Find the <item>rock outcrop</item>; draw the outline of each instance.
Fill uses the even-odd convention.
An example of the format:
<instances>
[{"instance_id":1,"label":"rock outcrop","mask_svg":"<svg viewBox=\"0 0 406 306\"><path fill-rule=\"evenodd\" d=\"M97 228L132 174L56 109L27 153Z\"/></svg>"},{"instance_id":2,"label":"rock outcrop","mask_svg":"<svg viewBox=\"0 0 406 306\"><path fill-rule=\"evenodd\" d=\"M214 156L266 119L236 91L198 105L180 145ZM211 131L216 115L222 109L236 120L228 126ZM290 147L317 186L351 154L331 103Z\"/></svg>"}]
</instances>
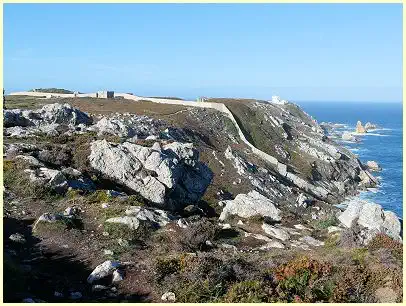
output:
<instances>
[{"instance_id":1,"label":"rock outcrop","mask_svg":"<svg viewBox=\"0 0 406 306\"><path fill-rule=\"evenodd\" d=\"M377 162L375 161L367 161L366 166L367 164L368 169L371 171L380 171L381 169L381 168Z\"/></svg>"},{"instance_id":2,"label":"rock outcrop","mask_svg":"<svg viewBox=\"0 0 406 306\"><path fill-rule=\"evenodd\" d=\"M392 211L384 211L380 205L357 199L350 202L347 208L338 218L339 220L346 228L351 228L355 223L365 229L362 240L366 243L370 241L377 233L383 233L395 239L400 240L401 225L397 216Z\"/></svg>"},{"instance_id":3,"label":"rock outcrop","mask_svg":"<svg viewBox=\"0 0 406 306\"><path fill-rule=\"evenodd\" d=\"M171 199L172 202L183 203L196 201L202 196L210 182L212 177L212 173L208 167L198 161L198 155L191 144L173 143L161 147L159 143L155 143L151 148L138 145L127 142L120 144L116 144L110 143L105 140L98 140L91 143L91 152L89 158L90 165L96 170L112 181L126 187L133 192L139 193L145 198L152 202L163 206L168 205L167 200Z\"/></svg>"},{"instance_id":4,"label":"rock outcrop","mask_svg":"<svg viewBox=\"0 0 406 306\"><path fill-rule=\"evenodd\" d=\"M365 125L365 130L368 131L373 130L377 128L377 125L373 124L369 122L368 121Z\"/></svg>"},{"instance_id":5,"label":"rock outcrop","mask_svg":"<svg viewBox=\"0 0 406 306\"><path fill-rule=\"evenodd\" d=\"M252 191L247 194L239 194L232 200L221 201L220 205L225 205L219 218L221 221L225 220L230 216L236 215L243 218L247 218L255 216L269 217L270 218L277 221L281 220L280 211L273 202L256 191Z\"/></svg>"},{"instance_id":6,"label":"rock outcrop","mask_svg":"<svg viewBox=\"0 0 406 306\"><path fill-rule=\"evenodd\" d=\"M362 121L357 121L356 129L355 132L359 134L363 134L367 132L366 131L361 122Z\"/></svg>"}]
</instances>

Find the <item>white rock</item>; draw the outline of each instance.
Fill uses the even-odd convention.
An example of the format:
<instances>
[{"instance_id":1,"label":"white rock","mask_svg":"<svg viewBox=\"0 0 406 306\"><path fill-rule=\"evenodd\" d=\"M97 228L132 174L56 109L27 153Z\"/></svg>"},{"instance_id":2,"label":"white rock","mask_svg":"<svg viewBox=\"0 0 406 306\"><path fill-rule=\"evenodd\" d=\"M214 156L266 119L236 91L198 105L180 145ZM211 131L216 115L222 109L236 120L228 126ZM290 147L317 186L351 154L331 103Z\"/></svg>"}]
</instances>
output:
<instances>
[{"instance_id":1,"label":"white rock","mask_svg":"<svg viewBox=\"0 0 406 306\"><path fill-rule=\"evenodd\" d=\"M222 201L226 204L219 218L222 221L232 215L236 215L243 218L247 218L258 215L265 217L269 217L274 220L278 221L281 220L280 214L280 210L276 208L273 202L256 191L252 191L247 194L238 194L234 200L230 200Z\"/></svg>"},{"instance_id":2,"label":"white rock","mask_svg":"<svg viewBox=\"0 0 406 306\"><path fill-rule=\"evenodd\" d=\"M103 118L97 122L95 126L96 130L97 130L99 135L108 134L109 134L121 137L131 137L135 136L135 132L133 128L128 125L121 120L113 118Z\"/></svg>"},{"instance_id":3,"label":"white rock","mask_svg":"<svg viewBox=\"0 0 406 306\"><path fill-rule=\"evenodd\" d=\"M344 140L346 141L355 142L356 140L356 139L352 134L348 132L344 132L341 137L343 141Z\"/></svg>"},{"instance_id":4,"label":"white rock","mask_svg":"<svg viewBox=\"0 0 406 306\"><path fill-rule=\"evenodd\" d=\"M58 191L63 191L67 189L68 185L66 178L61 171L57 170L50 169L43 167L35 170L26 169L25 172L29 173L29 179L33 182L43 185L47 186Z\"/></svg>"},{"instance_id":5,"label":"white rock","mask_svg":"<svg viewBox=\"0 0 406 306\"><path fill-rule=\"evenodd\" d=\"M106 249L105 251L104 249L104 255L114 255L114 252L110 250Z\"/></svg>"},{"instance_id":6,"label":"white rock","mask_svg":"<svg viewBox=\"0 0 406 306\"><path fill-rule=\"evenodd\" d=\"M161 298L162 301L172 302L176 302L176 297L174 293L172 292L167 292L163 294Z\"/></svg>"},{"instance_id":7,"label":"white rock","mask_svg":"<svg viewBox=\"0 0 406 306\"><path fill-rule=\"evenodd\" d=\"M41 167L45 166L44 165L44 164L34 157L32 156L20 155L18 155L14 158L17 159L24 160L26 162L34 166Z\"/></svg>"},{"instance_id":8,"label":"white rock","mask_svg":"<svg viewBox=\"0 0 406 306\"><path fill-rule=\"evenodd\" d=\"M329 234L330 233L341 232L342 230L342 228L335 226L329 226L327 229Z\"/></svg>"},{"instance_id":9,"label":"white rock","mask_svg":"<svg viewBox=\"0 0 406 306\"><path fill-rule=\"evenodd\" d=\"M356 129L356 133L358 133L362 134L366 133L366 131L364 127L362 125L361 121L357 121Z\"/></svg>"},{"instance_id":10,"label":"white rock","mask_svg":"<svg viewBox=\"0 0 406 306\"><path fill-rule=\"evenodd\" d=\"M25 236L19 233L13 233L15 234L11 234L9 237L10 240L17 243L24 244L26 241L25 237L23 237Z\"/></svg>"},{"instance_id":11,"label":"white rock","mask_svg":"<svg viewBox=\"0 0 406 306\"><path fill-rule=\"evenodd\" d=\"M177 224L180 228L188 228L188 225L186 221L181 218L182 219L178 219Z\"/></svg>"},{"instance_id":12,"label":"white rock","mask_svg":"<svg viewBox=\"0 0 406 306\"><path fill-rule=\"evenodd\" d=\"M351 201L347 208L338 218L340 222L348 228L350 228L353 222L357 219L362 208L365 203L364 201L356 199L358 200L355 200Z\"/></svg>"},{"instance_id":13,"label":"white rock","mask_svg":"<svg viewBox=\"0 0 406 306\"><path fill-rule=\"evenodd\" d=\"M109 260L97 266L89 276L86 281L90 284L94 282L104 278L110 275L112 275L115 270L120 267L120 262L116 261L111 261Z\"/></svg>"},{"instance_id":14,"label":"white rock","mask_svg":"<svg viewBox=\"0 0 406 306\"><path fill-rule=\"evenodd\" d=\"M114 283L114 284L119 282L123 280L124 278L123 274L121 274L123 273L117 270L116 269L113 273L113 276L112 283Z\"/></svg>"},{"instance_id":15,"label":"white rock","mask_svg":"<svg viewBox=\"0 0 406 306\"><path fill-rule=\"evenodd\" d=\"M263 223L262 225L262 229L263 229L265 233L280 240L285 241L289 239L290 237L290 236L287 231L284 230L268 224L267 223Z\"/></svg>"},{"instance_id":16,"label":"white rock","mask_svg":"<svg viewBox=\"0 0 406 306\"><path fill-rule=\"evenodd\" d=\"M367 164L368 169L372 171L380 171L381 169L381 168L376 161L367 161L366 166Z\"/></svg>"},{"instance_id":17,"label":"white rock","mask_svg":"<svg viewBox=\"0 0 406 306\"><path fill-rule=\"evenodd\" d=\"M136 217L127 216L123 216L121 217L115 217L107 219L105 222L112 223L117 223L122 224L127 226L131 229L134 230L138 229L140 223L138 218Z\"/></svg>"},{"instance_id":18,"label":"white rock","mask_svg":"<svg viewBox=\"0 0 406 306\"><path fill-rule=\"evenodd\" d=\"M167 204L167 193L175 197L183 197L182 200L187 201L196 201L201 197L212 179L212 174L208 167L198 162L198 155L192 144L172 143L164 146L161 151L127 142L120 144L111 144L104 140L98 140L91 143L91 153L89 157L90 165L114 182L124 185L128 188L140 194L145 198L157 204ZM171 189L175 189L177 187L177 193L170 193ZM177 186L179 182L182 186Z\"/></svg>"},{"instance_id":19,"label":"white rock","mask_svg":"<svg viewBox=\"0 0 406 306\"><path fill-rule=\"evenodd\" d=\"M286 247L283 244L277 241L271 241L260 247L258 248L261 250L269 250L275 248L283 249Z\"/></svg>"},{"instance_id":20,"label":"white rock","mask_svg":"<svg viewBox=\"0 0 406 306\"><path fill-rule=\"evenodd\" d=\"M324 244L324 242L318 240L310 236L303 236L305 237L301 237L299 240L310 245L317 246L323 246Z\"/></svg>"},{"instance_id":21,"label":"white rock","mask_svg":"<svg viewBox=\"0 0 406 306\"><path fill-rule=\"evenodd\" d=\"M300 193L297 198L296 201L296 202L295 206L297 207L301 207L306 208L307 206L307 197L302 193Z\"/></svg>"}]
</instances>

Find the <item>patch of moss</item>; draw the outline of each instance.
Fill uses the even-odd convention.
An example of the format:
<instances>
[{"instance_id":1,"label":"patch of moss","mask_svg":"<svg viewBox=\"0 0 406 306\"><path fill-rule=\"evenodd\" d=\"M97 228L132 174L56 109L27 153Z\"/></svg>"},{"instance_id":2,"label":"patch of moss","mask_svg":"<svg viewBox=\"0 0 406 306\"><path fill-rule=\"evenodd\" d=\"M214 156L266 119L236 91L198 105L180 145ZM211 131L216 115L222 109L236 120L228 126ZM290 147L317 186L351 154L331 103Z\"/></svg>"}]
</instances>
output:
<instances>
[{"instance_id":1,"label":"patch of moss","mask_svg":"<svg viewBox=\"0 0 406 306\"><path fill-rule=\"evenodd\" d=\"M108 202L112 199L111 198L107 193L105 190L96 190L96 191L88 195L87 198L86 198L89 203L101 203Z\"/></svg>"},{"instance_id":2,"label":"patch of moss","mask_svg":"<svg viewBox=\"0 0 406 306\"><path fill-rule=\"evenodd\" d=\"M335 216L331 216L326 218L318 220L317 220L313 223L313 227L316 229L326 229L331 226L335 226L339 224L338 220Z\"/></svg>"}]
</instances>

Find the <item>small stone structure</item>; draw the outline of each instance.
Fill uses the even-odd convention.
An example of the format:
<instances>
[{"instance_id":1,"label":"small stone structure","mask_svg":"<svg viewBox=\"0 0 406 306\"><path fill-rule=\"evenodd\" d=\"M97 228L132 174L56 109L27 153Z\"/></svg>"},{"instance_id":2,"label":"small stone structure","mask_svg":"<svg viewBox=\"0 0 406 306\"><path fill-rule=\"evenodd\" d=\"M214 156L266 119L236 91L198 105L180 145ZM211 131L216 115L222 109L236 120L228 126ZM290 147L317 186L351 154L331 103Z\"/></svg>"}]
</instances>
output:
<instances>
[{"instance_id":1,"label":"small stone structure","mask_svg":"<svg viewBox=\"0 0 406 306\"><path fill-rule=\"evenodd\" d=\"M114 98L114 91L98 91L96 95L97 98L102 98L106 99L110 98Z\"/></svg>"}]
</instances>

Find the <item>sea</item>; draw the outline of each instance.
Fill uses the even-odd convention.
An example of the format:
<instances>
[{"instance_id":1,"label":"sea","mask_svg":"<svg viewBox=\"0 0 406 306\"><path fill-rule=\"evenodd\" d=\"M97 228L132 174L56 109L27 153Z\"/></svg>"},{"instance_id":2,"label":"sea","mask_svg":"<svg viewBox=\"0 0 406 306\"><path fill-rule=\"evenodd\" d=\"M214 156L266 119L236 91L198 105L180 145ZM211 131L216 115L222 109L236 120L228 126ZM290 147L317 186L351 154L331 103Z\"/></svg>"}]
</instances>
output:
<instances>
[{"instance_id":1,"label":"sea","mask_svg":"<svg viewBox=\"0 0 406 306\"><path fill-rule=\"evenodd\" d=\"M380 186L360 193L359 197L366 200L379 204L386 210L390 210L396 213L399 217L403 219L403 194L402 190L403 182L403 162L402 155L403 151L402 132L402 103L388 103L346 102L294 102L320 123L327 122L342 124L343 126L339 128L340 132L354 132L358 119L364 126L367 121L376 124L378 128L358 137L361 141L357 143L350 143L337 138L337 142L346 147L359 157L361 162L365 163L369 160L374 160L381 166L382 171L372 173L380 179Z\"/></svg>"}]
</instances>

